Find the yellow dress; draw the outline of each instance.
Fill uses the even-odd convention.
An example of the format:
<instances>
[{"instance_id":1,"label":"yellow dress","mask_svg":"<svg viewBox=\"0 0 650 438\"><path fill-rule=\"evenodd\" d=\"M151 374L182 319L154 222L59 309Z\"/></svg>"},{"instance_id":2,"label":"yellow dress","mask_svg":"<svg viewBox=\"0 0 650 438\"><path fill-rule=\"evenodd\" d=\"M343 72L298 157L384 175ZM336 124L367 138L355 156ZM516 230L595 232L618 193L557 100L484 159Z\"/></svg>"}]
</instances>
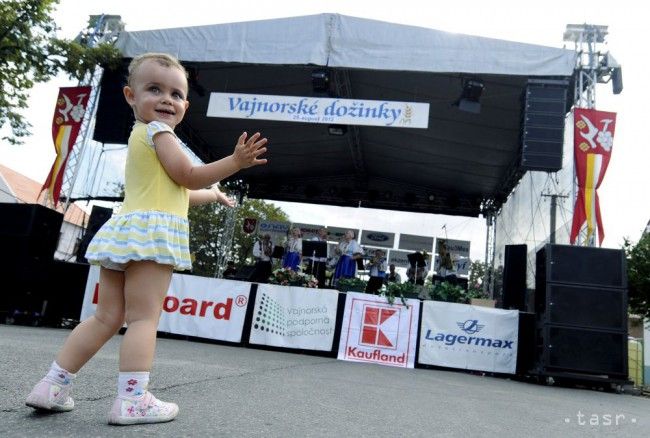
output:
<instances>
[{"instance_id":1,"label":"yellow dress","mask_svg":"<svg viewBox=\"0 0 650 438\"><path fill-rule=\"evenodd\" d=\"M125 174L125 199L120 212L109 219L96 234L89 244L86 257L90 263L99 264L105 260L121 264L131 261L151 260L161 264L173 265L176 270L187 270L191 268L189 245L189 227L187 217L189 202L189 191L176 183L169 177L156 155L153 137L159 132L170 132L175 135L170 127L160 121L147 124L136 122L129 138Z\"/></svg>"}]
</instances>

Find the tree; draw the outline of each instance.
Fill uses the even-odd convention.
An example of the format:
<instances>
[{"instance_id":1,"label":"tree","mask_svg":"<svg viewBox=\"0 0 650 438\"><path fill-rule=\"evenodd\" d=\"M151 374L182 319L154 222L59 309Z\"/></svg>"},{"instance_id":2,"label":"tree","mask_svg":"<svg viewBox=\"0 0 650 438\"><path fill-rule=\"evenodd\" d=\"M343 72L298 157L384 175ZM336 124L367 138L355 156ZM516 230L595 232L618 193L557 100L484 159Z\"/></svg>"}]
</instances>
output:
<instances>
[{"instance_id":1,"label":"tree","mask_svg":"<svg viewBox=\"0 0 650 438\"><path fill-rule=\"evenodd\" d=\"M626 238L623 247L627 260L628 285L629 303L631 311L646 318L650 318L650 233L645 233L638 242L634 245Z\"/></svg>"},{"instance_id":2,"label":"tree","mask_svg":"<svg viewBox=\"0 0 650 438\"><path fill-rule=\"evenodd\" d=\"M193 273L204 276L214 276L216 269L216 262L218 254L217 244L224 231L223 227L226 219L226 208L222 206L213 204L208 204L202 206L192 207L189 212L190 230L190 250L194 256ZM262 200L254 199L246 199L242 206L237 207L233 243L232 247L226 249L229 258L237 264L244 264L252 262L251 257L254 240L254 235L244 233L242 224L245 218L254 218L258 220L289 221L288 216L279 208Z\"/></svg>"},{"instance_id":3,"label":"tree","mask_svg":"<svg viewBox=\"0 0 650 438\"><path fill-rule=\"evenodd\" d=\"M57 27L51 15L59 0L1 0L0 5L0 129L8 122L12 133L1 138L13 144L22 144L21 138L29 136L31 124L23 117L20 111L27 107L28 92L36 83L45 82L60 72L67 72L71 78L81 80L99 64L111 67L116 65L120 58L119 51L109 44L100 44L95 47L87 47L78 42L56 38Z\"/></svg>"}]
</instances>

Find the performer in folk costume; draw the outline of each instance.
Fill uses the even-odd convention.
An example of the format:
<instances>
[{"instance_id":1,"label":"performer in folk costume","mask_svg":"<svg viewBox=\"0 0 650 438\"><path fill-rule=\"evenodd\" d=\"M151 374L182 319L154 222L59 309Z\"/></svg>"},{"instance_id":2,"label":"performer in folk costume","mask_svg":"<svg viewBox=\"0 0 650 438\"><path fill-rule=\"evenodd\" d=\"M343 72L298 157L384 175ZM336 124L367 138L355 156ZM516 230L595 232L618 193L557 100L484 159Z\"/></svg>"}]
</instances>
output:
<instances>
[{"instance_id":1,"label":"performer in folk costume","mask_svg":"<svg viewBox=\"0 0 650 438\"><path fill-rule=\"evenodd\" d=\"M299 227L293 227L291 230L291 235L285 244L285 252L282 263L283 268L288 268L298 272L301 261L302 244L301 231Z\"/></svg>"},{"instance_id":2,"label":"performer in folk costume","mask_svg":"<svg viewBox=\"0 0 650 438\"><path fill-rule=\"evenodd\" d=\"M253 255L256 260L256 264L251 281L261 283L266 283L272 272L272 265L271 258L273 250L273 244L271 240L270 234L266 233L262 237L257 239L253 247Z\"/></svg>"},{"instance_id":3,"label":"performer in folk costume","mask_svg":"<svg viewBox=\"0 0 650 438\"><path fill-rule=\"evenodd\" d=\"M376 249L372 258L367 265L369 272L369 280L367 284L365 292L368 293L377 293L381 288L384 282L386 270L386 259L384 251L380 249Z\"/></svg>"},{"instance_id":4,"label":"performer in folk costume","mask_svg":"<svg viewBox=\"0 0 650 438\"><path fill-rule=\"evenodd\" d=\"M336 250L339 257L334 274L334 285L337 286L339 278L354 278L356 273L356 259L361 258L362 254L362 248L354 239L355 235L352 230L347 230L343 239Z\"/></svg>"}]
</instances>

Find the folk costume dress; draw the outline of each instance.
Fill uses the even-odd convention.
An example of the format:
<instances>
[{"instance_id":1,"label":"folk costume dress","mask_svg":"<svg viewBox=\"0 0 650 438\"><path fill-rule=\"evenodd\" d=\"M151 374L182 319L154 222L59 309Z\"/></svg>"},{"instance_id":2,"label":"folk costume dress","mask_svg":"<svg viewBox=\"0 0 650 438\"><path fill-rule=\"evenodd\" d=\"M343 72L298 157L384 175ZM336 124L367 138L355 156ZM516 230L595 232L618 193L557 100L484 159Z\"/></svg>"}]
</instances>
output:
<instances>
[{"instance_id":1,"label":"folk costume dress","mask_svg":"<svg viewBox=\"0 0 650 438\"><path fill-rule=\"evenodd\" d=\"M168 175L157 157L153 140L155 135L162 132L175 133L168 125L155 121L147 124L137 121L132 130L128 143L128 149L125 172L125 195L124 202L119 214L113 216L103 225L90 242L86 255L90 263L106 266L124 265L130 261L150 260L160 264L172 265L177 270L191 270L191 262L189 248L189 226L187 216L189 204L189 191L172 180Z\"/></svg>"},{"instance_id":2,"label":"folk costume dress","mask_svg":"<svg viewBox=\"0 0 650 438\"><path fill-rule=\"evenodd\" d=\"M341 278L353 278L356 273L356 261L352 256L357 253L361 253L362 249L355 239L348 241L344 241L339 244L340 256L334 272L334 280Z\"/></svg>"},{"instance_id":3,"label":"folk costume dress","mask_svg":"<svg viewBox=\"0 0 650 438\"><path fill-rule=\"evenodd\" d=\"M289 239L285 245L285 249L286 248L282 263L283 268L289 268L294 271L298 271L301 259L302 244L302 240L299 238L293 238L289 238Z\"/></svg>"}]
</instances>

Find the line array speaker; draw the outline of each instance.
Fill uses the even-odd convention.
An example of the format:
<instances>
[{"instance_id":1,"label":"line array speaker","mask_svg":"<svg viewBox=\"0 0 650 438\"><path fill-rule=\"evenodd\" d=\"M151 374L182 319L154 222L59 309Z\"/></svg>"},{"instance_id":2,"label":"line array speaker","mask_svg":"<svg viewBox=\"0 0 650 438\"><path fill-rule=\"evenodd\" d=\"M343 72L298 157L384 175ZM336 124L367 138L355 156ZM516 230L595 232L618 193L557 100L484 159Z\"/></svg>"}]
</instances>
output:
<instances>
[{"instance_id":1,"label":"line array speaker","mask_svg":"<svg viewBox=\"0 0 650 438\"><path fill-rule=\"evenodd\" d=\"M559 171L562 167L562 158L563 152L565 116L567 112L567 98L568 82L555 80L529 80L525 93L522 128L522 142L521 169L551 172Z\"/></svg>"},{"instance_id":2,"label":"line array speaker","mask_svg":"<svg viewBox=\"0 0 650 438\"><path fill-rule=\"evenodd\" d=\"M77 251L76 261L80 263L86 263L85 253L90 242L94 236L101 227L112 215L112 209L98 206L93 206L87 227Z\"/></svg>"}]
</instances>

